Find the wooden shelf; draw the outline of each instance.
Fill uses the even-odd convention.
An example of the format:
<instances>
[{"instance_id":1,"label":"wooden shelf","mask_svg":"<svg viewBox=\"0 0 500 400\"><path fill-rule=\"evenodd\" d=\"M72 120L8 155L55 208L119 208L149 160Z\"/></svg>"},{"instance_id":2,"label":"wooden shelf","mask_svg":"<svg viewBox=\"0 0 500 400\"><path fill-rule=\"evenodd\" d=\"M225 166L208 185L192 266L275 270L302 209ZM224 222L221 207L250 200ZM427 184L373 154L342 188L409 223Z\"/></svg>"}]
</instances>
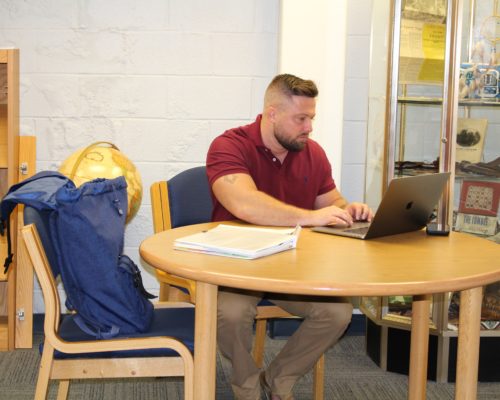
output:
<instances>
[{"instance_id":1,"label":"wooden shelf","mask_svg":"<svg viewBox=\"0 0 500 400\"><path fill-rule=\"evenodd\" d=\"M403 104L428 105L442 105L444 99L433 97L421 97L403 96L398 98L398 103ZM500 99L493 99L489 100L481 99L463 99L459 101L459 106L476 107L500 107Z\"/></svg>"}]
</instances>

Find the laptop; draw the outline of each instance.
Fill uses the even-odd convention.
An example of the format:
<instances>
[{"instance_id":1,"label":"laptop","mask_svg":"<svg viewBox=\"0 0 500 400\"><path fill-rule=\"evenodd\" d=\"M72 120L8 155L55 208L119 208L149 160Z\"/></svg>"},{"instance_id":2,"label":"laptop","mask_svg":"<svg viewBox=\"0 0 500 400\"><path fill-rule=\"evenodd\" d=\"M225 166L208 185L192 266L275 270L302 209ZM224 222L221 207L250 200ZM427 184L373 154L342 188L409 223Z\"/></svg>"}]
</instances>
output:
<instances>
[{"instance_id":1,"label":"laptop","mask_svg":"<svg viewBox=\"0 0 500 400\"><path fill-rule=\"evenodd\" d=\"M362 239L368 239L408 232L422 229L430 221L431 216L449 178L450 172L445 173L434 173L394 179L390 182L389 186L371 222L356 222L350 227L319 226L311 228L313 231Z\"/></svg>"}]
</instances>

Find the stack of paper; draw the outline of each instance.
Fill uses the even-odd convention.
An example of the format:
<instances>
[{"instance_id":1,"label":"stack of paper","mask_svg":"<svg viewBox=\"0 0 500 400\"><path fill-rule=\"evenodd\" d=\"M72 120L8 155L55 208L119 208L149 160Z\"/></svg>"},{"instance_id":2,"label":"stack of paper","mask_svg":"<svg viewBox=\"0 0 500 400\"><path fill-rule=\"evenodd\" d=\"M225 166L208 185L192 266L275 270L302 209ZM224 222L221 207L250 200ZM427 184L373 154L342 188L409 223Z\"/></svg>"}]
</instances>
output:
<instances>
[{"instance_id":1,"label":"stack of paper","mask_svg":"<svg viewBox=\"0 0 500 400\"><path fill-rule=\"evenodd\" d=\"M246 227L227 225L222 224L212 229L177 239L174 243L174 248L180 250L190 251L222 256L247 259L254 259L286 250L291 249L296 247L297 242L300 231L300 226L290 229L275 229L252 227Z\"/></svg>"}]
</instances>

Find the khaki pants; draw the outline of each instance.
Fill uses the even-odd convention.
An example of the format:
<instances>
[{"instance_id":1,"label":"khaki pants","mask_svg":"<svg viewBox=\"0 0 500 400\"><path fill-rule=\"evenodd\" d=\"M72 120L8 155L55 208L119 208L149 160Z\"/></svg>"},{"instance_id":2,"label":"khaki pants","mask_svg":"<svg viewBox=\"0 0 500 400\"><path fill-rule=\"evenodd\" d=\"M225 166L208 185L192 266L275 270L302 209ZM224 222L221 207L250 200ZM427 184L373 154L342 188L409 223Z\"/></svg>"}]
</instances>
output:
<instances>
[{"instance_id":1,"label":"khaki pants","mask_svg":"<svg viewBox=\"0 0 500 400\"><path fill-rule=\"evenodd\" d=\"M326 297L316 297L269 294L265 296L276 305L294 315L305 318L299 328L289 339L281 351L266 369L266 378L274 393L284 397L291 392L296 381L311 370L321 355L339 339L346 329L352 317L352 306L346 299ZM219 351L232 362L232 387L237 400L260 400L259 371L251 355L253 337L252 331L257 305L265 293L221 288L218 294L218 331L217 338Z\"/></svg>"}]
</instances>

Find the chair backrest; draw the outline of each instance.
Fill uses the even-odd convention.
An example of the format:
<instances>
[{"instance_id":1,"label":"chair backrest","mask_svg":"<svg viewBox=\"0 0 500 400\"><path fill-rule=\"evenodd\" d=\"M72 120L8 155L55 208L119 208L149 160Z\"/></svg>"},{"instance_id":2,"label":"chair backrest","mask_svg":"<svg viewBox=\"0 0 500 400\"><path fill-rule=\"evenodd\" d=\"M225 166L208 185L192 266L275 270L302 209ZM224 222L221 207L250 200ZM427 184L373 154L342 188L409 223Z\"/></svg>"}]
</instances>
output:
<instances>
[{"instance_id":1,"label":"chair backrest","mask_svg":"<svg viewBox=\"0 0 500 400\"><path fill-rule=\"evenodd\" d=\"M194 224L208 222L211 220L212 207L212 200L206 172L206 166L199 166L183 171L167 181L161 181L153 183L150 188L153 217L153 224L155 233L174 228Z\"/></svg>"},{"instance_id":2,"label":"chair backrest","mask_svg":"<svg viewBox=\"0 0 500 400\"><path fill-rule=\"evenodd\" d=\"M24 206L24 225L34 224L35 226L44 249L54 277L55 279L59 274L57 267L55 251L50 238L50 233L49 216L51 212L50 210L37 210L29 206Z\"/></svg>"},{"instance_id":3,"label":"chair backrest","mask_svg":"<svg viewBox=\"0 0 500 400\"><path fill-rule=\"evenodd\" d=\"M184 171L167 181L169 210L170 212L171 228L200 223L208 222L211 220L212 206L212 202L205 166L188 169Z\"/></svg>"},{"instance_id":4,"label":"chair backrest","mask_svg":"<svg viewBox=\"0 0 500 400\"><path fill-rule=\"evenodd\" d=\"M42 291L45 307L44 330L46 337L55 338L60 317L60 301L54 276L37 228L32 222L30 225L25 225L22 229L22 235L25 244Z\"/></svg>"},{"instance_id":5,"label":"chair backrest","mask_svg":"<svg viewBox=\"0 0 500 400\"><path fill-rule=\"evenodd\" d=\"M212 205L212 200L205 166L200 166L183 171L167 181L154 182L150 187L154 233L157 233L178 227L211 221ZM189 299L182 299L194 303L195 299L195 285L194 281L174 276L160 270L156 270L156 274L160 282L160 302L173 298L168 294L170 285L183 291L189 293Z\"/></svg>"}]
</instances>

